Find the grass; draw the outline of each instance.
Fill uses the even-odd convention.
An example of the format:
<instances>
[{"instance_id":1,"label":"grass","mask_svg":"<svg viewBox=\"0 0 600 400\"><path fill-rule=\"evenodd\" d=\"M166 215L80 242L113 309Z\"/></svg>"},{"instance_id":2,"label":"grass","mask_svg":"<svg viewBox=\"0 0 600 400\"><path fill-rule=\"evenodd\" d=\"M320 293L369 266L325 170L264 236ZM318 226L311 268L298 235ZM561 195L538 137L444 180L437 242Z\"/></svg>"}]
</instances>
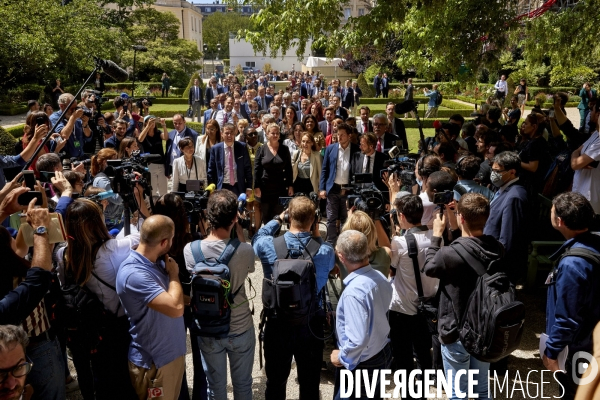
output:
<instances>
[{"instance_id":1,"label":"grass","mask_svg":"<svg viewBox=\"0 0 600 400\"><path fill-rule=\"evenodd\" d=\"M418 147L418 142L420 138L419 128L406 128L407 137L410 151L412 153L417 153ZM423 132L425 137L434 136L435 132L434 128L423 128Z\"/></svg>"}]
</instances>

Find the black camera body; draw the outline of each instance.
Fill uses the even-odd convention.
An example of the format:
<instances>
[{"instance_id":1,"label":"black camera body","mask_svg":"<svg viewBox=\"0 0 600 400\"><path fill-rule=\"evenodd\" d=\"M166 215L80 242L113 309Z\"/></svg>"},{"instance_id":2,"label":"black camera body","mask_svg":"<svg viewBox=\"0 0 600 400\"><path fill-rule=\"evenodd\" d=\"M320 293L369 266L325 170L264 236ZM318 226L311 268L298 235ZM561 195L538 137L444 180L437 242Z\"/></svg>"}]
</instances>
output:
<instances>
[{"instance_id":1,"label":"black camera body","mask_svg":"<svg viewBox=\"0 0 600 400\"><path fill-rule=\"evenodd\" d=\"M371 219L378 220L384 211L384 205L385 203L383 193L375 187L370 187L356 190L354 195L347 195L347 208L349 209L353 207L368 214Z\"/></svg>"},{"instance_id":2,"label":"black camera body","mask_svg":"<svg viewBox=\"0 0 600 400\"><path fill-rule=\"evenodd\" d=\"M113 192L123 196L132 195L137 183L142 186L146 195L151 196L151 187L150 185L151 179L149 171L147 167L151 159L148 157L141 156L139 151L134 151L129 159L107 160L108 165L104 171L111 180L111 185ZM135 172L143 175L139 179Z\"/></svg>"},{"instance_id":3,"label":"black camera body","mask_svg":"<svg viewBox=\"0 0 600 400\"><path fill-rule=\"evenodd\" d=\"M416 177L415 173L416 165L417 160L405 156L401 157L398 157L384 162L384 167L388 167L380 172L382 178L384 172L395 173L397 177L401 180L402 186L411 187L416 184Z\"/></svg>"},{"instance_id":4,"label":"black camera body","mask_svg":"<svg viewBox=\"0 0 600 400\"><path fill-rule=\"evenodd\" d=\"M192 192L188 192L181 195L183 202L185 208L188 214L199 214L206 210L208 202L208 196L206 196L202 193Z\"/></svg>"},{"instance_id":5,"label":"black camera body","mask_svg":"<svg viewBox=\"0 0 600 400\"><path fill-rule=\"evenodd\" d=\"M321 218L321 214L319 204L320 202L318 194L316 192L312 192L308 194L300 192L295 193L293 197L280 197L279 200L280 203L286 210L283 221L284 223L289 224L290 222L289 215L287 210L289 203L293 198L301 196L306 197L312 201L315 206L315 223L319 223Z\"/></svg>"}]
</instances>

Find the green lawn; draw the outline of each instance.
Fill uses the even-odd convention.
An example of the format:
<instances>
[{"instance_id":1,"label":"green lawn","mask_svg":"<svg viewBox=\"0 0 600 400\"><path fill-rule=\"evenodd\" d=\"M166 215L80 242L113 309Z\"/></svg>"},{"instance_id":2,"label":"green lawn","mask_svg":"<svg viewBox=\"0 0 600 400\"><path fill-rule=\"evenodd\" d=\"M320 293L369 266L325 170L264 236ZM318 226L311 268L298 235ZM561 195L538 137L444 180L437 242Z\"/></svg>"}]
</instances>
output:
<instances>
[{"instance_id":1,"label":"green lawn","mask_svg":"<svg viewBox=\"0 0 600 400\"><path fill-rule=\"evenodd\" d=\"M418 128L407 128L406 130L407 134L407 138L409 143L409 149L411 153L417 153L418 146L418 142L420 137L419 130ZM425 137L434 136L435 132L434 128L423 128L423 132Z\"/></svg>"}]
</instances>

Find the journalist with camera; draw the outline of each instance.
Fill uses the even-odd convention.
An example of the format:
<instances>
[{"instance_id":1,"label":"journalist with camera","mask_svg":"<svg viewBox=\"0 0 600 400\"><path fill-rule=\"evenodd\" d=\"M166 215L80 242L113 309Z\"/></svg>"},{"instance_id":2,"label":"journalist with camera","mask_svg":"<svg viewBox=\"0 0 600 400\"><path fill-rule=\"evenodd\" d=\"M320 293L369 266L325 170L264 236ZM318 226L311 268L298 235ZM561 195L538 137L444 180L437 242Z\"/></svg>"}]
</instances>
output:
<instances>
[{"instance_id":1,"label":"journalist with camera","mask_svg":"<svg viewBox=\"0 0 600 400\"><path fill-rule=\"evenodd\" d=\"M60 111L57 111L50 116L50 125L56 125L55 132L60 133L62 140L66 141L65 150L67 157L81 159L84 157L83 145L84 141L84 125L81 119L85 111L79 107L79 110L74 102L69 109L65 109L75 97L69 93L63 93L58 100ZM64 113L59 121L62 111ZM89 125L87 129L89 130Z\"/></svg>"},{"instance_id":2,"label":"journalist with camera","mask_svg":"<svg viewBox=\"0 0 600 400\"><path fill-rule=\"evenodd\" d=\"M265 370L267 378L265 397L268 400L282 400L286 398L286 386L290 371L293 356L297 365L301 399L318 399L323 347L323 318L318 316L319 296L327 281L329 272L333 268L335 259L333 248L320 238L315 203L305 196L297 196L290 201L288 209L263 226L253 238L254 251L261 261L264 273L263 296L264 307L260 329L265 328L261 333L265 359ZM285 291L297 289L307 296L301 304L294 297L290 304L276 301L273 297L273 291L279 289ZM283 236L275 237L287 213L290 223L290 228ZM299 284L299 275L291 271L302 272L311 278L309 283ZM290 270L285 272L288 265Z\"/></svg>"}]
</instances>

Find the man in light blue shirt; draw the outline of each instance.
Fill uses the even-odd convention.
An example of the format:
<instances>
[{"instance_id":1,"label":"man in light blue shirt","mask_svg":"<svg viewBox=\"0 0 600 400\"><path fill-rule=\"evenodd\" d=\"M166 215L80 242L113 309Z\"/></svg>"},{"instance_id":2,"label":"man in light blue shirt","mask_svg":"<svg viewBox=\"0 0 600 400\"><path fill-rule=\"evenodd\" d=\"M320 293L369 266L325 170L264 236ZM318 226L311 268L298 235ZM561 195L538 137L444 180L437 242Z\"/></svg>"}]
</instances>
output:
<instances>
[{"instance_id":1,"label":"man in light blue shirt","mask_svg":"<svg viewBox=\"0 0 600 400\"><path fill-rule=\"evenodd\" d=\"M438 105L438 85L434 84L432 87L432 91L430 91L426 88L423 88L423 93L424 91L425 96L429 98L428 104L428 108L425 115L425 118L436 118L439 106Z\"/></svg>"},{"instance_id":2,"label":"man in light blue shirt","mask_svg":"<svg viewBox=\"0 0 600 400\"><path fill-rule=\"evenodd\" d=\"M185 367L186 336L183 318L184 309L183 294L179 276L179 268L174 260L168 256L165 264L165 256L171 248L175 229L173 221L166 216L155 215L145 219L140 232L140 244L120 266L116 280L116 289L123 307L130 323L130 333L132 338L129 349L129 370L134 388L140 399L148 396L148 389L152 390L154 397L172 400L178 399Z\"/></svg>"},{"instance_id":3,"label":"man in light blue shirt","mask_svg":"<svg viewBox=\"0 0 600 400\"><path fill-rule=\"evenodd\" d=\"M474 180L479 171L481 162L479 158L470 155L468 156L463 156L458 159L455 170L459 178L458 182L454 189L454 198L457 202L463 194L474 192L484 195L490 202L493 199L494 195L493 191L486 187L481 185Z\"/></svg>"},{"instance_id":4,"label":"man in light blue shirt","mask_svg":"<svg viewBox=\"0 0 600 400\"><path fill-rule=\"evenodd\" d=\"M345 288L339 300L337 308L336 333L339 350L334 350L331 354L331 361L337 368L334 400L340 399L340 372L342 368L352 371L356 369L367 370L371 382L373 371L390 368L392 356L388 336L390 330L387 315L393 292L391 285L381 272L374 270L369 264L369 253L367 237L362 233L354 230L349 230L341 233L336 244L336 252L341 262L350 273L344 280ZM364 376L361 382L361 397L352 398L367 399ZM375 393L377 397L380 393L379 381L377 379Z\"/></svg>"}]
</instances>

